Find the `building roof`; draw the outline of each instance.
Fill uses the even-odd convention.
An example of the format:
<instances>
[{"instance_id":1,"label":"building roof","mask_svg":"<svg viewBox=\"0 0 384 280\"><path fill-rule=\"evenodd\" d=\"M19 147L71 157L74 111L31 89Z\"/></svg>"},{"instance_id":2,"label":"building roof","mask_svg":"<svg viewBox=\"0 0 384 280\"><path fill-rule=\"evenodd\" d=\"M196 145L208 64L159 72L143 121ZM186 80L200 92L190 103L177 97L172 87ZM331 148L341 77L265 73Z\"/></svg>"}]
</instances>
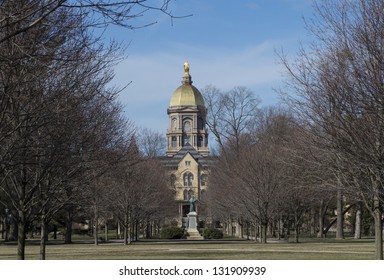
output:
<instances>
[{"instance_id":1,"label":"building roof","mask_svg":"<svg viewBox=\"0 0 384 280\"><path fill-rule=\"evenodd\" d=\"M175 155L171 156L161 157L161 162L167 167L176 167L179 163L185 156L188 153L200 164L205 167L205 166L209 166L211 161L211 157L203 156L196 151L190 144L187 144L179 150Z\"/></svg>"}]
</instances>

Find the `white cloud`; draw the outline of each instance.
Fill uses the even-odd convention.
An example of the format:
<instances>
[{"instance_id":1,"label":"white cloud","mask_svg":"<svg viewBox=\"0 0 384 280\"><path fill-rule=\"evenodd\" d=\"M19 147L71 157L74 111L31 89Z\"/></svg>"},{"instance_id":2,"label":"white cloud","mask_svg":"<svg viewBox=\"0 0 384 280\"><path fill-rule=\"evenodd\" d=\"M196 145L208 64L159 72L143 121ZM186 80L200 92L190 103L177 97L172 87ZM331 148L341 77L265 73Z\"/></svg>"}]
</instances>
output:
<instances>
[{"instance_id":1,"label":"white cloud","mask_svg":"<svg viewBox=\"0 0 384 280\"><path fill-rule=\"evenodd\" d=\"M161 130L165 130L167 125L166 109L168 108L170 98L174 90L180 85L183 74L183 64L185 60L189 60L192 78L196 87L200 89L210 84L226 91L235 86L245 86L251 89L264 100L263 93L256 91L260 89L264 89L271 87L280 80L279 66L275 64L274 45L270 42L264 42L258 45L249 46L239 50L201 48L196 46L176 44L167 52L155 52L148 54L133 54L116 67L116 76L114 83L118 85L123 85L131 81L133 82L120 95L121 100L126 106L126 112L128 117L139 125Z\"/></svg>"}]
</instances>

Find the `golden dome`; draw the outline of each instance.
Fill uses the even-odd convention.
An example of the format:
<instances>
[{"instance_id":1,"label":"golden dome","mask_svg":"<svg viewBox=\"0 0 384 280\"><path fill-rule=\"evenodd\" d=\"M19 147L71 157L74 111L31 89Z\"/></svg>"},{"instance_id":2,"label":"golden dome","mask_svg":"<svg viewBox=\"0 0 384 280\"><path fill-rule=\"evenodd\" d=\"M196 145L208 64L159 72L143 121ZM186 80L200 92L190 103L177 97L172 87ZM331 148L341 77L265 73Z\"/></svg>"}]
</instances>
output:
<instances>
[{"instance_id":1,"label":"golden dome","mask_svg":"<svg viewBox=\"0 0 384 280\"><path fill-rule=\"evenodd\" d=\"M182 85L175 90L171 98L170 103L170 107L189 106L205 106L203 97L197 88L192 85L192 81L189 72L189 65L186 61L184 64L184 76L182 81Z\"/></svg>"}]
</instances>

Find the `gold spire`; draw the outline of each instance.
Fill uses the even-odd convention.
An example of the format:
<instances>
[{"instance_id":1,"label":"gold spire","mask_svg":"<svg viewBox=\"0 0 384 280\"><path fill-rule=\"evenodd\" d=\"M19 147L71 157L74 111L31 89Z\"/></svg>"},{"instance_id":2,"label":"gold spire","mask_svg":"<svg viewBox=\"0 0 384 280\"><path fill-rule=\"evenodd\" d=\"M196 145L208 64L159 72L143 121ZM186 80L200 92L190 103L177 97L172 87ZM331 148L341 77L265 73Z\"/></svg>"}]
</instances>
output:
<instances>
[{"instance_id":1,"label":"gold spire","mask_svg":"<svg viewBox=\"0 0 384 280\"><path fill-rule=\"evenodd\" d=\"M189 72L190 66L189 68L189 64L188 61L184 62L184 76L190 76Z\"/></svg>"},{"instance_id":2,"label":"gold spire","mask_svg":"<svg viewBox=\"0 0 384 280\"><path fill-rule=\"evenodd\" d=\"M191 76L189 72L190 68L188 61L184 62L184 75L182 80L182 84L192 84Z\"/></svg>"},{"instance_id":3,"label":"gold spire","mask_svg":"<svg viewBox=\"0 0 384 280\"><path fill-rule=\"evenodd\" d=\"M182 81L182 85L175 90L171 98L170 107L189 106L200 106L204 107L204 100L201 94L197 88L192 85L192 81L191 76L189 72L190 68L187 60L184 64L184 75Z\"/></svg>"}]
</instances>

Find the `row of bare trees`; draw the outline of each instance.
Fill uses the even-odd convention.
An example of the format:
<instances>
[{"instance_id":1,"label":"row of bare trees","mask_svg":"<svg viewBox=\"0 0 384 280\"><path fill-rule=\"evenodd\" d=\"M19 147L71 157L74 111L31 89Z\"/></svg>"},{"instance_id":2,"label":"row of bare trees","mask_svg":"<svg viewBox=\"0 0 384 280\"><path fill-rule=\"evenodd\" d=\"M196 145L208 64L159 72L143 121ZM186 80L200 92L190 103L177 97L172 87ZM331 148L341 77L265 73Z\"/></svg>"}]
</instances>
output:
<instances>
[{"instance_id":1,"label":"row of bare trees","mask_svg":"<svg viewBox=\"0 0 384 280\"><path fill-rule=\"evenodd\" d=\"M168 11L168 1L117 1L19 0L0 0L0 217L4 223L2 233L6 240L14 234L18 242L18 259L25 259L25 241L28 228L38 220L41 228L41 258L45 259L45 245L48 222L59 215L65 218L66 224L65 242L71 242L71 226L74 218L82 211L93 209L93 215L97 221L99 205L107 192L115 196L118 191L113 189L112 181L121 180L124 173L131 181L134 176L141 176L145 168L141 166L135 175L127 175L124 169L129 169L132 161L144 162L144 157L134 160L127 151L134 132L134 126L122 117L122 108L116 99L120 89L109 86L114 76L113 67L122 57L121 47L116 43L104 43L95 27L106 27L111 23L134 29L132 19L143 16L147 10L156 10L172 16ZM141 187L153 185L148 177ZM135 183L131 182L125 187L131 191ZM134 215L144 215L142 206ZM148 218L154 210L145 209ZM121 171L112 176L111 169ZM147 204L136 198L137 203ZM150 160L145 160L146 164L150 165ZM119 168L112 169L118 164ZM157 169L152 166L149 170Z\"/></svg>"},{"instance_id":2,"label":"row of bare trees","mask_svg":"<svg viewBox=\"0 0 384 280\"><path fill-rule=\"evenodd\" d=\"M343 238L345 227L344 216L347 211L354 213L360 202L355 194L346 191L347 186L342 185L339 178L340 168L334 161L333 154L318 145L319 140L306 124L302 122L287 107L272 107L260 109L250 105L256 100L249 91L244 89L240 93L237 89L224 93L211 86L203 91L207 99L218 98L215 104L225 102L230 98L235 107L228 106L232 112L239 112L238 114L224 113L226 106L217 107L220 113L212 107L208 108L211 114L221 115L220 120L224 124L220 129L235 134L233 127L241 120L246 124L236 137L219 142L210 176L210 187L208 191L208 198L213 218L222 221L234 221L242 227L252 225L258 229L254 230L263 242L267 242L267 231L276 233L276 237L289 237L293 229L295 241L299 242L299 234L304 227L311 236L324 237L332 226L336 226L336 238ZM241 110L242 103L249 103L250 111ZM359 224L355 227L358 232L361 227L361 218ZM243 100L235 103L234 100ZM208 122L209 127L213 122ZM362 236L358 233L357 238Z\"/></svg>"},{"instance_id":3,"label":"row of bare trees","mask_svg":"<svg viewBox=\"0 0 384 280\"><path fill-rule=\"evenodd\" d=\"M347 195L358 201L362 201L370 211L375 223L376 259L383 259L383 196L384 192L383 177L383 157L384 67L384 36L382 29L384 18L384 1L362 0L358 1L317 1L315 7L318 17L309 23L310 30L316 39L309 49L301 51L299 58L291 63L282 55L282 61L289 75L288 86L295 90L295 95L291 95L287 98L299 117L306 121L306 126L315 134L317 146L326 152L328 159L333 167L333 172L336 179L339 196Z\"/></svg>"},{"instance_id":4,"label":"row of bare trees","mask_svg":"<svg viewBox=\"0 0 384 280\"><path fill-rule=\"evenodd\" d=\"M383 31L384 17L384 1L370 0L350 1L346 0L336 1L314 1L315 17L307 22L309 30L313 36L313 42L301 50L293 62L283 52L278 55L287 72L286 87L280 91L287 108L259 110L253 96L243 87L224 93L211 86L204 90L207 102L210 121L208 125L216 138L219 148L216 164L211 173L210 194L214 213L222 219L232 218L254 222L261 227L262 237L265 242L267 225L278 223L290 224L287 229L294 228L297 237L304 218L317 225L318 236L323 236L330 226L336 224L336 238L343 238L344 214L354 206L356 210L356 236L360 236L361 208L367 209L374 221L376 259L383 259L383 207L384 181L383 177L384 133L384 35ZM324 222L324 215L330 205L334 205L338 216L327 226Z\"/></svg>"},{"instance_id":5,"label":"row of bare trees","mask_svg":"<svg viewBox=\"0 0 384 280\"><path fill-rule=\"evenodd\" d=\"M168 217L173 209L174 200L174 192L168 187L166 173L161 164L159 163L158 158L144 152L142 152L148 149L152 151L157 150L158 142L152 144L156 147L146 145L139 147L134 136L130 142L126 153L120 162L101 176L97 183L92 186L92 192L86 203L90 210L88 212L93 219L95 232L94 237L95 244L97 245L99 240L97 233L98 221L103 221L104 227L109 219L115 221L122 227L123 231L122 238L125 245L130 244L132 240L138 240L141 229L141 235L147 238L152 236L153 228L159 225L164 221L164 217ZM148 137L156 138L161 136L152 131L145 130L140 139ZM164 139L160 138L160 142L164 144Z\"/></svg>"}]
</instances>

